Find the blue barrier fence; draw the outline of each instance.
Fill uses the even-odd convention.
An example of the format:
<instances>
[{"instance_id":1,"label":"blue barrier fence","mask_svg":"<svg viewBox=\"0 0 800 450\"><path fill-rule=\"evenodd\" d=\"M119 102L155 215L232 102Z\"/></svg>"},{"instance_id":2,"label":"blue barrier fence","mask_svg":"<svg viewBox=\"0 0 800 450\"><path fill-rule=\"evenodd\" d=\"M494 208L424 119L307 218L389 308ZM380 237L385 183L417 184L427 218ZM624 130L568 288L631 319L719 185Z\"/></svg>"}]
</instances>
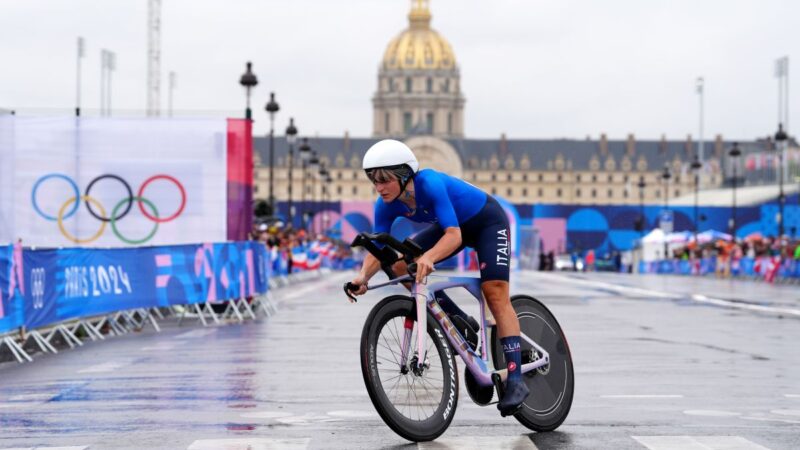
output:
<instances>
[{"instance_id":1,"label":"blue barrier fence","mask_svg":"<svg viewBox=\"0 0 800 450\"><path fill-rule=\"evenodd\" d=\"M800 279L800 260L785 258L781 260L771 257L750 258L746 257L733 262L728 270L732 276L763 277L769 280L777 278L788 279ZM718 262L717 258L703 258L698 260L663 260L647 262L643 261L639 263L639 273L662 274L693 275L716 274Z\"/></svg>"},{"instance_id":2,"label":"blue barrier fence","mask_svg":"<svg viewBox=\"0 0 800 450\"><path fill-rule=\"evenodd\" d=\"M116 249L86 249L76 248L39 250L23 249L20 245L0 246L0 334L22 326L33 329L73 319L92 316L130 309L221 301L266 293L270 258L264 245L257 242L221 243Z\"/></svg>"}]
</instances>

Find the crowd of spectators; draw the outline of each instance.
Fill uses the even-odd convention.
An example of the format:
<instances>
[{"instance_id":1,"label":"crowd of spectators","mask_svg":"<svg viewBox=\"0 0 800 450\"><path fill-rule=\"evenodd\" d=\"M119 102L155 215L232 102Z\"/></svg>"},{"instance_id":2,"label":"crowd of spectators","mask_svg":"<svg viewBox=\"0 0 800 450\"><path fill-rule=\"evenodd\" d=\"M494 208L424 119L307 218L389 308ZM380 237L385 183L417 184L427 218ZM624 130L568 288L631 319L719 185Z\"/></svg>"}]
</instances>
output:
<instances>
[{"instance_id":1,"label":"crowd of spectators","mask_svg":"<svg viewBox=\"0 0 800 450\"><path fill-rule=\"evenodd\" d=\"M800 241L786 236L780 239L755 233L740 240L719 239L703 243L692 240L682 247L674 249L671 256L673 261L688 262L692 274L705 274L713 272L717 277L723 278L747 276L762 277L769 282L775 281L777 277L790 278L800 277Z\"/></svg>"},{"instance_id":2,"label":"crowd of spectators","mask_svg":"<svg viewBox=\"0 0 800 450\"><path fill-rule=\"evenodd\" d=\"M285 261L286 273L291 273L296 270L314 268L308 266L308 258L310 253L322 253L327 264L332 268L338 268L347 261L352 259L352 251L349 244L325 234L311 232L303 228L296 228L279 220L269 220L256 222L251 233L251 238L265 244L274 261L278 259Z\"/></svg>"}]
</instances>

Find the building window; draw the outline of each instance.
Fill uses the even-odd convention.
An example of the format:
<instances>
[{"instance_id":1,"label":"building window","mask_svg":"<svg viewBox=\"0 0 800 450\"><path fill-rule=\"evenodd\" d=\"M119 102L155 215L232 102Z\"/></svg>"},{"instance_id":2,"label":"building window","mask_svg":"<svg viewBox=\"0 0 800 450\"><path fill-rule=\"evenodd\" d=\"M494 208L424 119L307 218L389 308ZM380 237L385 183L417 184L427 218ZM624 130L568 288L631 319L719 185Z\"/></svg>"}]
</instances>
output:
<instances>
[{"instance_id":1,"label":"building window","mask_svg":"<svg viewBox=\"0 0 800 450\"><path fill-rule=\"evenodd\" d=\"M680 190L676 189L674 192L674 196L677 197L681 196L680 195Z\"/></svg>"},{"instance_id":2,"label":"building window","mask_svg":"<svg viewBox=\"0 0 800 450\"><path fill-rule=\"evenodd\" d=\"M496 181L496 173L492 173L491 177L491 181L494 182Z\"/></svg>"},{"instance_id":3,"label":"building window","mask_svg":"<svg viewBox=\"0 0 800 450\"><path fill-rule=\"evenodd\" d=\"M342 194L342 186L338 185L340 186L337 186L337 194L340 195Z\"/></svg>"},{"instance_id":4,"label":"building window","mask_svg":"<svg viewBox=\"0 0 800 450\"><path fill-rule=\"evenodd\" d=\"M256 195L259 191L259 186L257 183L254 188L254 193L256 193Z\"/></svg>"},{"instance_id":5,"label":"building window","mask_svg":"<svg viewBox=\"0 0 800 450\"><path fill-rule=\"evenodd\" d=\"M510 172L508 175L507 173L507 181L511 182L512 180L513 182L513 176Z\"/></svg>"},{"instance_id":6,"label":"building window","mask_svg":"<svg viewBox=\"0 0 800 450\"><path fill-rule=\"evenodd\" d=\"M404 124L404 132L406 133L410 132L410 131L412 127L412 115L410 112L406 112L403 114Z\"/></svg>"},{"instance_id":7,"label":"building window","mask_svg":"<svg viewBox=\"0 0 800 450\"><path fill-rule=\"evenodd\" d=\"M406 80L406 92L410 93L412 90L412 79L411 77L407 77Z\"/></svg>"},{"instance_id":8,"label":"building window","mask_svg":"<svg viewBox=\"0 0 800 450\"><path fill-rule=\"evenodd\" d=\"M576 181L579 182L581 181L581 174L577 174L576 177Z\"/></svg>"},{"instance_id":9,"label":"building window","mask_svg":"<svg viewBox=\"0 0 800 450\"><path fill-rule=\"evenodd\" d=\"M593 175L592 176L592 182L597 182L597 175L595 174Z\"/></svg>"},{"instance_id":10,"label":"building window","mask_svg":"<svg viewBox=\"0 0 800 450\"><path fill-rule=\"evenodd\" d=\"M528 193L528 192L527 188L523 188L522 193L523 197L527 197Z\"/></svg>"},{"instance_id":11,"label":"building window","mask_svg":"<svg viewBox=\"0 0 800 450\"><path fill-rule=\"evenodd\" d=\"M428 77L426 81L426 92L428 93L432 93L433 91L433 82L432 78Z\"/></svg>"},{"instance_id":12,"label":"building window","mask_svg":"<svg viewBox=\"0 0 800 450\"><path fill-rule=\"evenodd\" d=\"M608 181L609 183L613 182L613 175L609 174L608 177Z\"/></svg>"},{"instance_id":13,"label":"building window","mask_svg":"<svg viewBox=\"0 0 800 450\"><path fill-rule=\"evenodd\" d=\"M559 173L557 176L557 180L558 182L562 182L562 174Z\"/></svg>"},{"instance_id":14,"label":"building window","mask_svg":"<svg viewBox=\"0 0 800 450\"><path fill-rule=\"evenodd\" d=\"M444 88L444 92L449 92L450 86L450 81L449 79L445 79Z\"/></svg>"},{"instance_id":15,"label":"building window","mask_svg":"<svg viewBox=\"0 0 800 450\"><path fill-rule=\"evenodd\" d=\"M385 133L388 133L390 128L390 114L391 113L387 112L385 114L384 120L385 118L385 123L384 129Z\"/></svg>"},{"instance_id":16,"label":"building window","mask_svg":"<svg viewBox=\"0 0 800 450\"><path fill-rule=\"evenodd\" d=\"M343 174L340 170L338 173L337 171L337 178L338 180L342 180Z\"/></svg>"},{"instance_id":17,"label":"building window","mask_svg":"<svg viewBox=\"0 0 800 450\"><path fill-rule=\"evenodd\" d=\"M524 176L522 177L524 182L527 182L528 180L528 174L526 173L522 175Z\"/></svg>"},{"instance_id":18,"label":"building window","mask_svg":"<svg viewBox=\"0 0 800 450\"><path fill-rule=\"evenodd\" d=\"M453 120L452 113L448 113L448 123L447 127L448 129L448 133L451 134L453 133Z\"/></svg>"},{"instance_id":19,"label":"building window","mask_svg":"<svg viewBox=\"0 0 800 450\"><path fill-rule=\"evenodd\" d=\"M477 173L473 173L472 175L472 179L473 181L477 181Z\"/></svg>"},{"instance_id":20,"label":"building window","mask_svg":"<svg viewBox=\"0 0 800 450\"><path fill-rule=\"evenodd\" d=\"M538 174L538 181L541 182L543 181L543 174L539 173L541 174Z\"/></svg>"},{"instance_id":21,"label":"building window","mask_svg":"<svg viewBox=\"0 0 800 450\"><path fill-rule=\"evenodd\" d=\"M491 189L491 193L492 195L496 195L496 188L492 187Z\"/></svg>"},{"instance_id":22,"label":"building window","mask_svg":"<svg viewBox=\"0 0 800 450\"><path fill-rule=\"evenodd\" d=\"M623 182L627 183L629 181L629 177L628 175L624 175L623 180Z\"/></svg>"},{"instance_id":23,"label":"building window","mask_svg":"<svg viewBox=\"0 0 800 450\"><path fill-rule=\"evenodd\" d=\"M390 78L388 80L387 78L388 90L390 92L394 92L394 80Z\"/></svg>"},{"instance_id":24,"label":"building window","mask_svg":"<svg viewBox=\"0 0 800 450\"><path fill-rule=\"evenodd\" d=\"M561 198L560 197L562 196L562 189L560 188L558 188L556 192L557 197Z\"/></svg>"},{"instance_id":25,"label":"building window","mask_svg":"<svg viewBox=\"0 0 800 450\"><path fill-rule=\"evenodd\" d=\"M581 197L581 190L582 189L578 188L576 190L576 197Z\"/></svg>"},{"instance_id":26,"label":"building window","mask_svg":"<svg viewBox=\"0 0 800 450\"><path fill-rule=\"evenodd\" d=\"M592 198L596 198L597 196L597 191L596 189L592 189L591 194Z\"/></svg>"},{"instance_id":27,"label":"building window","mask_svg":"<svg viewBox=\"0 0 800 450\"><path fill-rule=\"evenodd\" d=\"M661 196L661 192L660 190L656 190L655 192L655 196L656 198L660 198Z\"/></svg>"},{"instance_id":28,"label":"building window","mask_svg":"<svg viewBox=\"0 0 800 450\"><path fill-rule=\"evenodd\" d=\"M629 196L629 192L627 188L623 190L623 196L624 198L628 198Z\"/></svg>"},{"instance_id":29,"label":"building window","mask_svg":"<svg viewBox=\"0 0 800 450\"><path fill-rule=\"evenodd\" d=\"M354 180L358 180L358 171L354 171L352 174L352 179Z\"/></svg>"},{"instance_id":30,"label":"building window","mask_svg":"<svg viewBox=\"0 0 800 450\"><path fill-rule=\"evenodd\" d=\"M608 189L607 194L608 198L612 198L613 196L613 191L612 189Z\"/></svg>"},{"instance_id":31,"label":"building window","mask_svg":"<svg viewBox=\"0 0 800 450\"><path fill-rule=\"evenodd\" d=\"M352 189L352 195L357 195L358 191L358 190L357 186L353 186Z\"/></svg>"},{"instance_id":32,"label":"building window","mask_svg":"<svg viewBox=\"0 0 800 450\"><path fill-rule=\"evenodd\" d=\"M426 124L428 132L431 133L434 131L434 114L430 112L426 114Z\"/></svg>"},{"instance_id":33,"label":"building window","mask_svg":"<svg viewBox=\"0 0 800 450\"><path fill-rule=\"evenodd\" d=\"M538 197L542 197L543 195L543 189L541 188L540 187L537 191L537 193Z\"/></svg>"},{"instance_id":34,"label":"building window","mask_svg":"<svg viewBox=\"0 0 800 450\"><path fill-rule=\"evenodd\" d=\"M512 190L513 189L509 188L507 190L507 196L510 197L512 196Z\"/></svg>"}]
</instances>

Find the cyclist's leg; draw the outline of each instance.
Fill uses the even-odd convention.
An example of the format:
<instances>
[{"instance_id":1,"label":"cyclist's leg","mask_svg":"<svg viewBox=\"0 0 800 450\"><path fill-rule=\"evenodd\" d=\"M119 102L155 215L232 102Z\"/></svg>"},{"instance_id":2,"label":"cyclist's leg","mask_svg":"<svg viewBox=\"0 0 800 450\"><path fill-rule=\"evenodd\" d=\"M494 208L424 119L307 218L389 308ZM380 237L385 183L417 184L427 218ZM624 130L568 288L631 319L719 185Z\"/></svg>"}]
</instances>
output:
<instances>
[{"instance_id":1,"label":"cyclist's leg","mask_svg":"<svg viewBox=\"0 0 800 450\"><path fill-rule=\"evenodd\" d=\"M482 292L497 323L498 335L503 348L508 371L505 394L498 404L498 408L503 415L512 414L518 409L530 392L521 377L520 325L510 301L509 290L510 262L511 264L510 229L505 214L499 204L493 201L486 205L494 212L487 211L487 216L491 215L494 220L487 220L480 229L475 230L477 251L480 264Z\"/></svg>"}]
</instances>

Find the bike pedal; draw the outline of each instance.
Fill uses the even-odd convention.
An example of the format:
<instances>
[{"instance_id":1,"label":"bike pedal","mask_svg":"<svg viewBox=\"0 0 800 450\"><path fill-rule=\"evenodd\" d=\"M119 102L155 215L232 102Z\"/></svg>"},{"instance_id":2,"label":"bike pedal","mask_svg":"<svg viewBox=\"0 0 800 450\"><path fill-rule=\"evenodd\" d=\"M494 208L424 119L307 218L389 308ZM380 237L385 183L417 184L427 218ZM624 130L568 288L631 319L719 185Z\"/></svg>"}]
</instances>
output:
<instances>
[{"instance_id":1,"label":"bike pedal","mask_svg":"<svg viewBox=\"0 0 800 450\"><path fill-rule=\"evenodd\" d=\"M502 380L499 374L495 373L493 373L491 377L493 383L495 387L498 397L498 399L502 399L505 393L505 388L503 385Z\"/></svg>"},{"instance_id":2,"label":"bike pedal","mask_svg":"<svg viewBox=\"0 0 800 450\"><path fill-rule=\"evenodd\" d=\"M502 417L512 416L516 414L522 409L522 405L521 404L517 406L517 407L510 411L500 411Z\"/></svg>"}]
</instances>

